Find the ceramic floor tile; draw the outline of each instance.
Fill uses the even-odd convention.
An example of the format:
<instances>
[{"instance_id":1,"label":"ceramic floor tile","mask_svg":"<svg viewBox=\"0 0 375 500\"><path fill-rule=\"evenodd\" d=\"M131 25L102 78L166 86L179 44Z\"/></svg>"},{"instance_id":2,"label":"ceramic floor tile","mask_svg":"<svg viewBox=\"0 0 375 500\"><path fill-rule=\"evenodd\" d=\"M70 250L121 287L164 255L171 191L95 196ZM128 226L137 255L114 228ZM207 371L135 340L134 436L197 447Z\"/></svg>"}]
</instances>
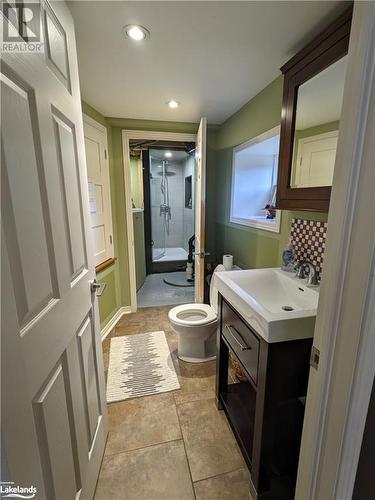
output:
<instances>
[{"instance_id":1,"label":"ceramic floor tile","mask_svg":"<svg viewBox=\"0 0 375 500\"><path fill-rule=\"evenodd\" d=\"M176 404L180 404L191 401L214 398L215 394L216 368L215 361L211 362L193 364L182 361L177 358L177 351L172 352L172 357L179 380L181 386L180 390L174 392L174 396Z\"/></svg>"},{"instance_id":2,"label":"ceramic floor tile","mask_svg":"<svg viewBox=\"0 0 375 500\"><path fill-rule=\"evenodd\" d=\"M181 438L181 433L177 414L172 393L162 394L139 398L108 405L109 427L109 432L105 454L107 455L152 445L159 443L175 440Z\"/></svg>"},{"instance_id":3,"label":"ceramic floor tile","mask_svg":"<svg viewBox=\"0 0 375 500\"><path fill-rule=\"evenodd\" d=\"M238 448L234 437L230 429L225 416L222 411L218 411L216 407L213 399L190 402L177 405L177 409L193 481L197 481L228 472L230 472L243 467L243 460Z\"/></svg>"},{"instance_id":4,"label":"ceramic floor tile","mask_svg":"<svg viewBox=\"0 0 375 500\"><path fill-rule=\"evenodd\" d=\"M167 332L173 332L168 319L168 311L174 306L163 306L159 307L141 308L135 313L124 315L109 336L109 337L133 334L145 333L151 331L156 331L163 330Z\"/></svg>"},{"instance_id":5,"label":"ceramic floor tile","mask_svg":"<svg viewBox=\"0 0 375 500\"><path fill-rule=\"evenodd\" d=\"M133 451L116 454L104 458L95 496L95 500L194 500L194 493L190 478L183 442L179 440Z\"/></svg>"},{"instance_id":6,"label":"ceramic floor tile","mask_svg":"<svg viewBox=\"0 0 375 500\"><path fill-rule=\"evenodd\" d=\"M196 500L252 500L249 484L250 484L250 475L247 469L240 469L235 471L223 474L194 483L194 487L196 496Z\"/></svg>"}]
</instances>

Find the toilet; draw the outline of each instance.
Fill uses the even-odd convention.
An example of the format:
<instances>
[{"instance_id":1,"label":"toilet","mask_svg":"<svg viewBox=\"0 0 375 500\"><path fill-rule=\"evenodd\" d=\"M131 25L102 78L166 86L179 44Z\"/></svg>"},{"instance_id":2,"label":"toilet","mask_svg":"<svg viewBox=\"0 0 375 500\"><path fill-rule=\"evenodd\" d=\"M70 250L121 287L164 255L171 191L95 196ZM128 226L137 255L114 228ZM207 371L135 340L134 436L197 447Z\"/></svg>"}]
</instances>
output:
<instances>
[{"instance_id":1,"label":"toilet","mask_svg":"<svg viewBox=\"0 0 375 500\"><path fill-rule=\"evenodd\" d=\"M172 327L178 336L178 358L184 361L194 363L210 361L216 358L216 334L217 322L218 300L218 293L214 283L214 276L212 276L210 287L210 305L197 303L184 304L175 307L170 310L168 315ZM213 273L225 271L224 265L218 265Z\"/></svg>"}]
</instances>

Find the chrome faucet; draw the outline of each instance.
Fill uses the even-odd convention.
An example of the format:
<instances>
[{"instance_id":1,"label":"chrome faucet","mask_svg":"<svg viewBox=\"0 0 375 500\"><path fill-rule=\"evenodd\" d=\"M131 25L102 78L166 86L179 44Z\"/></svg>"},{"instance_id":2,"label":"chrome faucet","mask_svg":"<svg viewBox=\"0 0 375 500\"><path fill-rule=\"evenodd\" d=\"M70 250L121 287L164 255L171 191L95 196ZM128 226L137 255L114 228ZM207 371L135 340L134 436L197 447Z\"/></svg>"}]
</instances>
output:
<instances>
[{"instance_id":1,"label":"chrome faucet","mask_svg":"<svg viewBox=\"0 0 375 500\"><path fill-rule=\"evenodd\" d=\"M309 260L305 259L299 262L296 267L297 273L296 271L296 276L301 279L302 279L306 278L305 270L305 266L309 266L309 272L307 277L307 286L318 286L317 272L314 266Z\"/></svg>"}]
</instances>

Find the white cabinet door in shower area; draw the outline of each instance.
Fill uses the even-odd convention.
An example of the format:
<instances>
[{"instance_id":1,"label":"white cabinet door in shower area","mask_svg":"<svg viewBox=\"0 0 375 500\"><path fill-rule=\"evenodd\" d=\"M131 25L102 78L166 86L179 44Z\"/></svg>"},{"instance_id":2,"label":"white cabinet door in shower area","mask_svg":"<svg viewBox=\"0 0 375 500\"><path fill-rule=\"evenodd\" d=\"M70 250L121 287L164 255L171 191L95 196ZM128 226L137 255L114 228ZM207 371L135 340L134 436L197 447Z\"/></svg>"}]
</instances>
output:
<instances>
[{"instance_id":1,"label":"white cabinet door in shower area","mask_svg":"<svg viewBox=\"0 0 375 500\"><path fill-rule=\"evenodd\" d=\"M206 169L206 138L207 122L206 118L202 118L200 124L197 135L196 144L195 166L196 170L195 175L195 302L200 303L204 303L204 283L205 251L205 209Z\"/></svg>"},{"instance_id":2,"label":"white cabinet door in shower area","mask_svg":"<svg viewBox=\"0 0 375 500\"><path fill-rule=\"evenodd\" d=\"M104 377L97 300L91 289L91 282L95 277L90 236L89 207L80 93L73 22L67 6L63 1L32 3L34 15L40 16L41 36L45 53L3 53L1 73L2 163L1 201L2 235L2 459L6 473L1 479L22 487L35 487L37 499L91 499L93 495L107 436L107 418L104 394Z\"/></svg>"}]
</instances>

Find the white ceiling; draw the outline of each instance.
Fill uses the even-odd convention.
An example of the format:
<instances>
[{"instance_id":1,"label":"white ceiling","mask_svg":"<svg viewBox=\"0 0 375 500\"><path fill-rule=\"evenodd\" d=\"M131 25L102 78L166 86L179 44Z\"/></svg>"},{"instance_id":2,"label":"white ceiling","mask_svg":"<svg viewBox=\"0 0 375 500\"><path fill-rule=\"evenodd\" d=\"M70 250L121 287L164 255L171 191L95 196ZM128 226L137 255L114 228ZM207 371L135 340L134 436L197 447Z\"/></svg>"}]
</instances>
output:
<instances>
[{"instance_id":1,"label":"white ceiling","mask_svg":"<svg viewBox=\"0 0 375 500\"><path fill-rule=\"evenodd\" d=\"M339 1L172 1L77 1L69 3L75 22L82 98L106 116L147 119L198 122L201 116L207 116L209 123L221 123L280 74L279 68L284 63L345 9L345 2ZM122 34L122 26L136 22L150 30L150 38L140 43L129 40ZM170 110L165 103L171 97L182 103L178 109Z\"/></svg>"},{"instance_id":2,"label":"white ceiling","mask_svg":"<svg viewBox=\"0 0 375 500\"><path fill-rule=\"evenodd\" d=\"M296 129L300 130L335 121L340 120L346 71L347 67L347 55L327 68L323 71L300 86L298 92L296 122Z\"/></svg>"}]
</instances>

